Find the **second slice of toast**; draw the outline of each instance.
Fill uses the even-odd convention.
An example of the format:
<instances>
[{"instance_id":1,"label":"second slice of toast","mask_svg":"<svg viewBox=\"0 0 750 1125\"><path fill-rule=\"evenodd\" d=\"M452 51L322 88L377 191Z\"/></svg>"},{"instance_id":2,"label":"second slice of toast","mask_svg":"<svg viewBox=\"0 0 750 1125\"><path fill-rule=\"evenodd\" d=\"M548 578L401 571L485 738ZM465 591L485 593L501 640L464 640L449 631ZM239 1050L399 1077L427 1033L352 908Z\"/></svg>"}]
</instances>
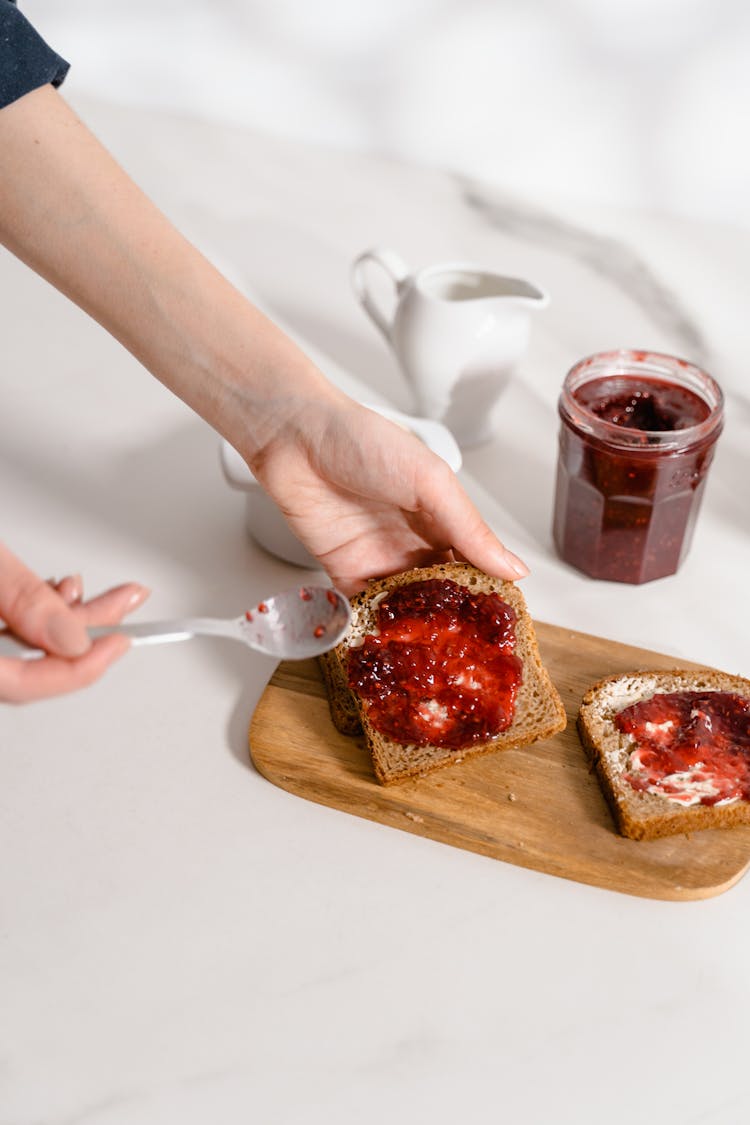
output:
<instances>
[{"instance_id":1,"label":"second slice of toast","mask_svg":"<svg viewBox=\"0 0 750 1125\"><path fill-rule=\"evenodd\" d=\"M740 824L750 824L750 801L738 798L725 803L702 803L682 804L656 791L642 791L633 787L628 778L632 771L631 755L637 744L633 736L619 730L614 719L623 709L650 699L659 694L690 692L709 693L716 692L729 693L750 701L750 680L706 668L665 671L636 671L609 677L593 685L583 698L577 721L578 730L583 746L595 769L601 787L620 833L632 839L645 840L710 828L725 828Z\"/></svg>"}]
</instances>

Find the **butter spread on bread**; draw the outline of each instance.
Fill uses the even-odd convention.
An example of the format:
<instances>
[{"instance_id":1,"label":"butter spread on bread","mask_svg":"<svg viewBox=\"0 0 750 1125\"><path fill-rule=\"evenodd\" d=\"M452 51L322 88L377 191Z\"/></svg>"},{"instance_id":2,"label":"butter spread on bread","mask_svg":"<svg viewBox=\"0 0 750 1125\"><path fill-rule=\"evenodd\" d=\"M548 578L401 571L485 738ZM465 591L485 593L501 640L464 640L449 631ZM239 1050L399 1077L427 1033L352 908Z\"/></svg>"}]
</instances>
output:
<instances>
[{"instance_id":1,"label":"butter spread on bread","mask_svg":"<svg viewBox=\"0 0 750 1125\"><path fill-rule=\"evenodd\" d=\"M750 823L750 680L709 669L639 672L607 678L592 687L583 699L578 718L578 730L621 833L635 839L650 839L671 834Z\"/></svg>"}]
</instances>

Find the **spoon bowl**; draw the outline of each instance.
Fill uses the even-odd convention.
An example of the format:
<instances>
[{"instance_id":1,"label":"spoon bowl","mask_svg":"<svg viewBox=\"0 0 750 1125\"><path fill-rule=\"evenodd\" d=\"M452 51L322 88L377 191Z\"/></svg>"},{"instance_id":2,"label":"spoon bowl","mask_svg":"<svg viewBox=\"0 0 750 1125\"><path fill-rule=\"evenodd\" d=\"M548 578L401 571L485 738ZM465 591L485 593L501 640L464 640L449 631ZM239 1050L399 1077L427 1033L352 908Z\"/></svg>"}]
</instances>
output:
<instances>
[{"instance_id":1,"label":"spoon bowl","mask_svg":"<svg viewBox=\"0 0 750 1125\"><path fill-rule=\"evenodd\" d=\"M253 649L281 659L304 659L318 656L332 648L344 638L351 619L351 609L348 599L333 587L303 586L294 590L286 591L260 602L239 619L241 639Z\"/></svg>"}]
</instances>

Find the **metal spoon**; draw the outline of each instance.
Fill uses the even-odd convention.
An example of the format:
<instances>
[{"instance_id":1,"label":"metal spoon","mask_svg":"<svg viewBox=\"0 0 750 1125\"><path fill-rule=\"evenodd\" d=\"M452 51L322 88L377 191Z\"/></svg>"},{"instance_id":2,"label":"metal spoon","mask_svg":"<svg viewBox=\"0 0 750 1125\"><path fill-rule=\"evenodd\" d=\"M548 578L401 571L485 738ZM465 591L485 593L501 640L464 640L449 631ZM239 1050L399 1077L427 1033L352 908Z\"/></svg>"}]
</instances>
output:
<instances>
[{"instance_id":1,"label":"metal spoon","mask_svg":"<svg viewBox=\"0 0 750 1125\"><path fill-rule=\"evenodd\" d=\"M91 639L115 633L130 636L134 645L178 642L202 635L219 636L241 641L256 651L281 659L305 659L320 655L335 646L345 636L351 617L351 608L345 596L332 587L305 586L277 594L258 603L240 617L233 619L203 618L187 618L168 621L97 627L88 629ZM0 630L0 655L24 659L36 659L48 654L44 651L30 646L8 630Z\"/></svg>"}]
</instances>

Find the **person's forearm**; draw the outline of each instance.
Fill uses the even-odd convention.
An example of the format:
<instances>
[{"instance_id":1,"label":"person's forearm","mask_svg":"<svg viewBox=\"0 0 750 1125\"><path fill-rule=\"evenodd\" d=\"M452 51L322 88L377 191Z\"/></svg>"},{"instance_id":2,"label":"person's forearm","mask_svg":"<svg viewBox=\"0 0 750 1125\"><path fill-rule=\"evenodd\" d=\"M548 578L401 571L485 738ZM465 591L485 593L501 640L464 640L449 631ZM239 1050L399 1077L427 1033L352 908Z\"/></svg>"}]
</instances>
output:
<instances>
[{"instance_id":1,"label":"person's forearm","mask_svg":"<svg viewBox=\"0 0 750 1125\"><path fill-rule=\"evenodd\" d=\"M273 438L277 428L313 398L337 393L306 357L280 330L258 311L180 234L134 184L52 87L41 88L0 111L0 241L97 320L159 379L251 459Z\"/></svg>"}]
</instances>

